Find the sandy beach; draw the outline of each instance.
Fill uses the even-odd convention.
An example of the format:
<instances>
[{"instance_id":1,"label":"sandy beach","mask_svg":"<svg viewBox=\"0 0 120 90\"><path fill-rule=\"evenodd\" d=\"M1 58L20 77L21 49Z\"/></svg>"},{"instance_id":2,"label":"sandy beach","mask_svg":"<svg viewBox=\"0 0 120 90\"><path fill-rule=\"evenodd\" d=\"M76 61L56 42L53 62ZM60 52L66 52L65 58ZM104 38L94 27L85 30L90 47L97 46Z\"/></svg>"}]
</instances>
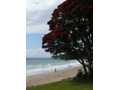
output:
<instances>
[{"instance_id":1,"label":"sandy beach","mask_svg":"<svg viewBox=\"0 0 120 90\"><path fill-rule=\"evenodd\" d=\"M60 81L66 79L75 77L78 72L78 71L80 68L80 66L78 66L76 67L68 68L64 70L57 71L57 69L55 72L51 72L42 74L37 74L29 76L26 76L26 85L27 87L39 85L47 84L53 82Z\"/></svg>"}]
</instances>

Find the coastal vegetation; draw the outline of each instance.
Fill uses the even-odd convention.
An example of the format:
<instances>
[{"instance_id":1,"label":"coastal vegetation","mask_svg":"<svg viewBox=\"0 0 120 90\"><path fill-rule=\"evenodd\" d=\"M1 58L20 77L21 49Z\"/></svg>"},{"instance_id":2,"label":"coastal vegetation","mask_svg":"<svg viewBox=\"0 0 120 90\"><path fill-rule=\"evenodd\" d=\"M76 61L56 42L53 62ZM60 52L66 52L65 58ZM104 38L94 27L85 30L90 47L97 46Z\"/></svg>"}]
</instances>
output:
<instances>
[{"instance_id":1,"label":"coastal vegetation","mask_svg":"<svg viewBox=\"0 0 120 90\"><path fill-rule=\"evenodd\" d=\"M53 56L55 58L59 58L67 60L76 60L83 66L83 70L81 74L82 74L84 78L92 80L93 76L93 1L91 0L67 0L60 5L59 5L57 9L56 8L52 14L52 17L50 21L48 22L49 26L49 30L50 32L43 37L43 44L42 44L45 49L46 52L50 52ZM81 79L81 76L80 77Z\"/></svg>"},{"instance_id":2,"label":"coastal vegetation","mask_svg":"<svg viewBox=\"0 0 120 90\"><path fill-rule=\"evenodd\" d=\"M31 87L28 87L27 90L93 90L93 87L92 82L76 82L72 80L66 80L58 82L57 82L44 85L35 86Z\"/></svg>"}]
</instances>

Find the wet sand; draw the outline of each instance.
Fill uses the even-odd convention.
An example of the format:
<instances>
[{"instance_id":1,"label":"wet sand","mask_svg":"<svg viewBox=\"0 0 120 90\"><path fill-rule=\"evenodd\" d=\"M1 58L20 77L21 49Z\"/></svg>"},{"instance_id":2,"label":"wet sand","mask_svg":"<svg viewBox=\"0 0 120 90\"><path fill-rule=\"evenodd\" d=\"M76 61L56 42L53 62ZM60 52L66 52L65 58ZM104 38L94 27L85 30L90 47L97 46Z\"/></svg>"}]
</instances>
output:
<instances>
[{"instance_id":1,"label":"wet sand","mask_svg":"<svg viewBox=\"0 0 120 90\"><path fill-rule=\"evenodd\" d=\"M37 74L29 76L26 77L26 83L27 87L33 86L46 84L59 81L66 79L75 77L78 72L78 71L80 68L80 66L76 66L78 67L74 67L70 68L70 67L64 70L60 70L58 71L56 70L55 72L51 72L42 74Z\"/></svg>"}]
</instances>

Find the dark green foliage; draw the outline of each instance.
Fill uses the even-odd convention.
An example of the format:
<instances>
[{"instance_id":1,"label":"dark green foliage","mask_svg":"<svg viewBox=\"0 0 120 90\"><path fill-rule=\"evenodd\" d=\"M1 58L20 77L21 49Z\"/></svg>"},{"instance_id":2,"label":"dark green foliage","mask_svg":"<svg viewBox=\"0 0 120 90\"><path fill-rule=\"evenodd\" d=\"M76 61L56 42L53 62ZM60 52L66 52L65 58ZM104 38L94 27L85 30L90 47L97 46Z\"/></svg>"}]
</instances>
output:
<instances>
[{"instance_id":1,"label":"dark green foliage","mask_svg":"<svg viewBox=\"0 0 120 90\"><path fill-rule=\"evenodd\" d=\"M52 53L53 57L56 58L67 59L65 60L75 59L79 61L83 66L84 70L84 74L88 75L92 75L93 67L93 11L92 0L66 0L63 4L59 5L57 9L53 12L52 17L52 18L48 23L50 28L50 33L46 34L43 38L43 49L44 47L46 51Z\"/></svg>"},{"instance_id":2,"label":"dark green foliage","mask_svg":"<svg viewBox=\"0 0 120 90\"><path fill-rule=\"evenodd\" d=\"M84 74L83 74L81 70L80 70L78 74L77 75L73 80L75 80L75 82L93 82L93 73L89 74L90 75Z\"/></svg>"}]
</instances>

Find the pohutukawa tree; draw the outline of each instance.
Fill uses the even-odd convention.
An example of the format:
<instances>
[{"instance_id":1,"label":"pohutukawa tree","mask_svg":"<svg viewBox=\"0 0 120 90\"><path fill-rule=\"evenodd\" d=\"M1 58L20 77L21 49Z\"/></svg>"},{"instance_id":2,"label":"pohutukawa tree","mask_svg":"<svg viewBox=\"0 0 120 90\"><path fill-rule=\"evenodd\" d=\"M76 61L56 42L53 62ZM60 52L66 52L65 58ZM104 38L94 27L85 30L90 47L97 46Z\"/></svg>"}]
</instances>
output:
<instances>
[{"instance_id":1,"label":"pohutukawa tree","mask_svg":"<svg viewBox=\"0 0 120 90\"><path fill-rule=\"evenodd\" d=\"M52 53L53 57L59 57L63 59L69 60L73 59L79 61L82 65L84 70L84 74L86 74L88 75L93 73L93 4L92 0L67 0L60 5L59 5L57 9L54 10L51 20L48 23L50 32L43 37L43 44L42 44L46 51Z\"/></svg>"}]
</instances>

